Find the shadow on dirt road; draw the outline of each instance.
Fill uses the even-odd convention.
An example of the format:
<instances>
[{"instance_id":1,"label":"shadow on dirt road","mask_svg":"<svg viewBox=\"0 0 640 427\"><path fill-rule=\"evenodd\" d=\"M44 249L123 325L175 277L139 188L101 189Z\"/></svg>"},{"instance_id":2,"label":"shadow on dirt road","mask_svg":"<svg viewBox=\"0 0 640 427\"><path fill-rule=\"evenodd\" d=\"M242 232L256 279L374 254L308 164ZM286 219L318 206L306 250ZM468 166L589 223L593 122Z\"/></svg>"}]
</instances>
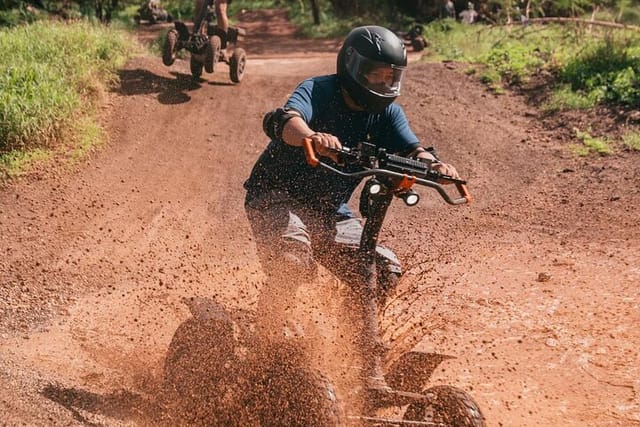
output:
<instances>
[{"instance_id":1,"label":"shadow on dirt road","mask_svg":"<svg viewBox=\"0 0 640 427\"><path fill-rule=\"evenodd\" d=\"M154 400L144 397L140 394L127 390L121 390L100 394L77 388L67 388L51 384L42 389L42 396L64 407L71 412L73 418L84 425L91 426L103 426L103 422L95 421L95 415L108 417L113 420L119 420L123 422L132 422L146 425L151 424L157 425L168 421L164 418L165 408Z\"/></svg>"}]
</instances>

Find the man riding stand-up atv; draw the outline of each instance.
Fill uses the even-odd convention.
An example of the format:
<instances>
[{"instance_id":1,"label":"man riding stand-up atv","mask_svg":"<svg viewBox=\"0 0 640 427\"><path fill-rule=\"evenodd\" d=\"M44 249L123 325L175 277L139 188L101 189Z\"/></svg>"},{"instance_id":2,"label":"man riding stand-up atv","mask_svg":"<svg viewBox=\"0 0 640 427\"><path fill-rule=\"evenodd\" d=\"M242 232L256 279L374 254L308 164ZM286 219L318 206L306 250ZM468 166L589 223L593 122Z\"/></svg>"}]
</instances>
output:
<instances>
[{"instance_id":1,"label":"man riding stand-up atv","mask_svg":"<svg viewBox=\"0 0 640 427\"><path fill-rule=\"evenodd\" d=\"M222 43L221 49L226 48L227 43L229 40L228 30L229 32L229 21L227 13L227 8L231 1L232 0L196 0L194 11L194 22L197 22L198 18L202 12L203 8L208 7L213 1L217 25L217 30L216 35L220 36Z\"/></svg>"},{"instance_id":2,"label":"man riding stand-up atv","mask_svg":"<svg viewBox=\"0 0 640 427\"><path fill-rule=\"evenodd\" d=\"M433 170L454 178L458 177L455 168L438 160L431 150L423 148L410 126L403 110L394 101L400 94L402 80L407 66L407 56L403 41L391 31L378 25L354 28L346 38L337 58L337 74L312 77L300 83L283 107L269 113L264 117L263 126L271 141L256 163L245 185L246 190L245 209L255 237L262 266L268 278L258 299L258 331L271 337L280 335L286 323L286 311L299 285L312 280L316 274L316 260L350 284L350 268L362 231L361 221L346 206L361 179L340 176L308 165L302 146L305 140L310 140L316 153L332 164L338 164L337 150L356 147L360 142L366 142L385 149L389 153L417 159L432 165ZM369 355L365 373L367 387L378 390L388 390L381 367L384 346L379 338L377 320L379 297L393 288L401 272L399 261L390 250L379 247L377 253L381 261L376 264L380 270L378 285L387 291L357 290L364 330L362 346L363 354Z\"/></svg>"},{"instance_id":3,"label":"man riding stand-up atv","mask_svg":"<svg viewBox=\"0 0 640 427\"><path fill-rule=\"evenodd\" d=\"M197 0L195 7L196 16L191 31L184 22L176 21L175 28L167 32L163 48L162 60L165 66L171 66L176 59L178 50L185 49L191 53L190 62L190 70L193 78L200 79L204 70L208 73L213 73L217 62L223 62L229 65L229 75L232 82L239 83L243 77L247 60L245 50L237 45L238 39L246 33L243 29L228 25L228 18L226 12L227 0ZM215 14L211 8L215 4L216 25L211 22Z\"/></svg>"}]
</instances>

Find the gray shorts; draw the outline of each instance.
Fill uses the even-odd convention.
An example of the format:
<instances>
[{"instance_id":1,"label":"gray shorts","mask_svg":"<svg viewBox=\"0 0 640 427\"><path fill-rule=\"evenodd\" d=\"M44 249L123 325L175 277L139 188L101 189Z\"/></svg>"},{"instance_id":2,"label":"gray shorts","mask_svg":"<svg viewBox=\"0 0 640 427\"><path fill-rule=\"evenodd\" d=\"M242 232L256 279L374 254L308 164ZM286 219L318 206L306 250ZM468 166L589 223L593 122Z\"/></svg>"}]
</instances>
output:
<instances>
[{"instance_id":1,"label":"gray shorts","mask_svg":"<svg viewBox=\"0 0 640 427\"><path fill-rule=\"evenodd\" d=\"M338 275L343 277L344 271L352 266L357 253L363 228L361 218L322 214L299 204L284 195L270 194L269 196L248 201L245 206L256 242L263 267L268 269L272 260L280 258L287 252L298 252L317 260ZM376 247L378 268L381 274L392 273L399 276L402 272L400 261L391 250L380 245Z\"/></svg>"}]
</instances>

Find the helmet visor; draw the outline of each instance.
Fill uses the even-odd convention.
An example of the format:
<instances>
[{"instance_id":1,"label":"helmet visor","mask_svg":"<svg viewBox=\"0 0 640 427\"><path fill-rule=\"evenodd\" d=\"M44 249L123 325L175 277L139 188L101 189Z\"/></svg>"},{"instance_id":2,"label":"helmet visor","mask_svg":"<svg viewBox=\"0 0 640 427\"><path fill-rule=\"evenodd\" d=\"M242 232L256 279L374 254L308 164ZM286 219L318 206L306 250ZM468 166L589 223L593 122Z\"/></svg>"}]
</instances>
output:
<instances>
[{"instance_id":1,"label":"helmet visor","mask_svg":"<svg viewBox=\"0 0 640 427\"><path fill-rule=\"evenodd\" d=\"M371 92L384 97L396 97L400 95L401 83L406 67L386 63L372 60L361 55L354 48L350 47L347 51L346 65L346 70L353 79L359 84Z\"/></svg>"}]
</instances>

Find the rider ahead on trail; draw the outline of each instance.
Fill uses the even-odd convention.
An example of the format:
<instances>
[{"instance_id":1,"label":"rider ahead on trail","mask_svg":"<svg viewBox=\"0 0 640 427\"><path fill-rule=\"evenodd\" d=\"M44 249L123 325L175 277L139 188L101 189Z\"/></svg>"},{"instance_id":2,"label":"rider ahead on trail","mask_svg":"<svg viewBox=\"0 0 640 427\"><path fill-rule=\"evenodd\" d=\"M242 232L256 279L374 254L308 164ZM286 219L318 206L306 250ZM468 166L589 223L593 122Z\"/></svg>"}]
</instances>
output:
<instances>
[{"instance_id":1,"label":"rider ahead on trail","mask_svg":"<svg viewBox=\"0 0 640 427\"><path fill-rule=\"evenodd\" d=\"M357 248L362 230L361 221L348 208L347 203L361 180L343 177L320 168L313 168L307 164L302 146L305 137L311 139L315 151L331 164L338 161L335 151L343 147L353 148L365 140L392 153L428 161L437 172L454 177L459 176L452 166L438 161L431 151L423 148L410 126L402 108L394 102L400 94L402 80L407 66L407 55L403 42L390 30L377 26L364 26L353 29L346 38L338 54L336 74L313 77L300 83L283 107L270 112L264 117L263 126L271 141L256 163L245 185L246 191L245 208L255 237L262 266L268 278L258 299L258 322L263 322L268 334L278 333L286 323L286 309L291 306L297 287L315 277L317 260L342 278L349 277L349 259L354 256L353 248ZM398 260L390 250L379 247L380 286L388 291L394 286L401 272ZM377 362L367 373L369 387L385 387L380 366ZM376 306L375 296L361 299L363 305Z\"/></svg>"}]
</instances>

